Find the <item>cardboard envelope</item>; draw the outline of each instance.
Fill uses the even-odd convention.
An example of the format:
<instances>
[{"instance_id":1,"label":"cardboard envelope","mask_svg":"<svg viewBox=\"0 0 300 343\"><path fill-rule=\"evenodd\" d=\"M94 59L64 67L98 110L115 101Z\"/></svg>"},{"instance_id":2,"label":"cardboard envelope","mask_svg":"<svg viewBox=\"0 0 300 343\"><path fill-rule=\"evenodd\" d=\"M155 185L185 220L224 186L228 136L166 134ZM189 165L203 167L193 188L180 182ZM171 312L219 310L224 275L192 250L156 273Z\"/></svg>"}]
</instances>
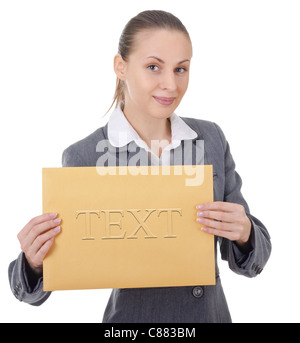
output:
<instances>
[{"instance_id":1,"label":"cardboard envelope","mask_svg":"<svg viewBox=\"0 0 300 343\"><path fill-rule=\"evenodd\" d=\"M201 231L201 225L196 221L197 215L196 204L213 201L213 174L211 165L200 165L196 166L88 167L43 168L43 212L57 212L61 220L61 231L43 262L44 291L79 289L156 287L204 285L215 285L214 237Z\"/></svg>"}]
</instances>

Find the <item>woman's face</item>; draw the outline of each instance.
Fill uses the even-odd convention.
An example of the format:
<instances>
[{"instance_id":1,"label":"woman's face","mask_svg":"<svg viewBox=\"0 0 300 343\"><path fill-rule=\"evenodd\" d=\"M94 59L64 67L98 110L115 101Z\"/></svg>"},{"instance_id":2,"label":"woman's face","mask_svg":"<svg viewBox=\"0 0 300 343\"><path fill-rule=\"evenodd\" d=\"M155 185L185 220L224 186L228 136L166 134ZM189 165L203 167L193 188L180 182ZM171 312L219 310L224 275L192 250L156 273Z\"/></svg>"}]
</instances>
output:
<instances>
[{"instance_id":1,"label":"woman's face","mask_svg":"<svg viewBox=\"0 0 300 343\"><path fill-rule=\"evenodd\" d=\"M189 71L192 54L192 47L189 38L182 32L175 30L146 30L141 32L136 35L134 45L127 62L124 62L124 81L126 86L125 93L125 105L124 112L129 111L133 111L147 115L159 119L167 118L172 114L180 103L187 89L189 80Z\"/></svg>"}]
</instances>

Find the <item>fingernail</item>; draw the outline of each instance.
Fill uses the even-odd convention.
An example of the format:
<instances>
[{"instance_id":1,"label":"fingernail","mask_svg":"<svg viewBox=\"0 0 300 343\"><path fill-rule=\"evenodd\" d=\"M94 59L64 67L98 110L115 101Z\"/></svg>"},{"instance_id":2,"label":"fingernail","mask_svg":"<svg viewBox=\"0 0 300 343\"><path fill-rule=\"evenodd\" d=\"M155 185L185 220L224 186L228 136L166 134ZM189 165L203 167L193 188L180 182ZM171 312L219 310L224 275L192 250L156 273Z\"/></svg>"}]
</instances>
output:
<instances>
[{"instance_id":1,"label":"fingernail","mask_svg":"<svg viewBox=\"0 0 300 343\"><path fill-rule=\"evenodd\" d=\"M60 232L61 229L60 226L58 226L56 227L52 230L56 233Z\"/></svg>"},{"instance_id":2,"label":"fingernail","mask_svg":"<svg viewBox=\"0 0 300 343\"><path fill-rule=\"evenodd\" d=\"M203 227L202 226L201 231L206 232L208 231L206 227Z\"/></svg>"},{"instance_id":3,"label":"fingernail","mask_svg":"<svg viewBox=\"0 0 300 343\"><path fill-rule=\"evenodd\" d=\"M49 214L51 218L55 218L57 215L57 213L51 213Z\"/></svg>"},{"instance_id":4,"label":"fingernail","mask_svg":"<svg viewBox=\"0 0 300 343\"><path fill-rule=\"evenodd\" d=\"M196 218L197 222L201 223L205 220L202 218L197 218L197 220Z\"/></svg>"},{"instance_id":5,"label":"fingernail","mask_svg":"<svg viewBox=\"0 0 300 343\"><path fill-rule=\"evenodd\" d=\"M202 212L197 212L197 216L204 216L204 213Z\"/></svg>"},{"instance_id":6,"label":"fingernail","mask_svg":"<svg viewBox=\"0 0 300 343\"><path fill-rule=\"evenodd\" d=\"M196 209L201 209L205 206L202 205L198 205L197 204Z\"/></svg>"},{"instance_id":7,"label":"fingernail","mask_svg":"<svg viewBox=\"0 0 300 343\"><path fill-rule=\"evenodd\" d=\"M54 225L55 224L59 224L61 222L61 218L57 218L53 220Z\"/></svg>"}]
</instances>

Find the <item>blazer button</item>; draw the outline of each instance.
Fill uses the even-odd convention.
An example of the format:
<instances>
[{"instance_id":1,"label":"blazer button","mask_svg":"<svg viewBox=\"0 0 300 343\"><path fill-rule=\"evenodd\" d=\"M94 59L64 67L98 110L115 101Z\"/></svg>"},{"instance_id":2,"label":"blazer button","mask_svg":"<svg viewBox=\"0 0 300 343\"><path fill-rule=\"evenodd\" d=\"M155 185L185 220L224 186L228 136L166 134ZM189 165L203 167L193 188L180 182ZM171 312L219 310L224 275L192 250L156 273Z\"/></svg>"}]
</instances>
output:
<instances>
[{"instance_id":1,"label":"blazer button","mask_svg":"<svg viewBox=\"0 0 300 343\"><path fill-rule=\"evenodd\" d=\"M263 268L258 268L257 272L255 273L260 274L262 272Z\"/></svg>"},{"instance_id":2,"label":"blazer button","mask_svg":"<svg viewBox=\"0 0 300 343\"><path fill-rule=\"evenodd\" d=\"M198 287L194 287L193 289L193 293L192 291L194 297L196 298L200 298L202 297L204 292L202 287L196 286Z\"/></svg>"}]
</instances>

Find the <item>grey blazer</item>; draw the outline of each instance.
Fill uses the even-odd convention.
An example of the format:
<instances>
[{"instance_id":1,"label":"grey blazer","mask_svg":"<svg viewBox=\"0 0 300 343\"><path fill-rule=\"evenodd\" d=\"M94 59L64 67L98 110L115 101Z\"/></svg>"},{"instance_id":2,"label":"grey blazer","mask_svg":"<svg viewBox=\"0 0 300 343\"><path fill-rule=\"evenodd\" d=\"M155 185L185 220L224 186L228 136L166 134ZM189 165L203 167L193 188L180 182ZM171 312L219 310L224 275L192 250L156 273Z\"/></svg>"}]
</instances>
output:
<instances>
[{"instance_id":1,"label":"grey blazer","mask_svg":"<svg viewBox=\"0 0 300 343\"><path fill-rule=\"evenodd\" d=\"M181 117L198 135L191 143L192 153L189 151L187 159L178 159L179 154L175 150L180 149L184 151L180 146L172 151L170 165L181 164L183 160L185 164L212 164L214 170L214 201L226 201L240 204L244 206L247 216L250 218L252 225L250 240L251 243L248 251L242 251L234 242L215 236L215 251L217 256L217 242L219 242L221 257L222 259L228 261L229 268L236 273L248 277L254 277L261 273L271 253L271 242L268 232L261 222L250 214L249 208L241 193L242 180L235 170L235 164L228 144L223 133L217 124L207 121ZM160 287L159 288L113 289L104 314L103 322L118 323L128 322L161 323L173 322L173 323L195 323L195 322L231 322L231 318L221 284L216 255L216 286ZM150 165L150 159L144 149L142 152L140 149L133 141L127 147L115 150L115 148L108 143L107 124L87 137L71 145L63 153L62 164L64 167L93 166L98 165L104 153L109 157L111 156L117 165L128 165L132 156L139 152L141 154L144 150ZM26 302L32 305L41 305L49 297L50 292L43 292L43 279L35 277L31 272L23 253L20 253L19 257L9 265L9 281L13 293L18 300ZM204 160L195 153L197 147L196 140L204 140ZM97 149L99 141L103 141L105 149Z\"/></svg>"}]
</instances>

